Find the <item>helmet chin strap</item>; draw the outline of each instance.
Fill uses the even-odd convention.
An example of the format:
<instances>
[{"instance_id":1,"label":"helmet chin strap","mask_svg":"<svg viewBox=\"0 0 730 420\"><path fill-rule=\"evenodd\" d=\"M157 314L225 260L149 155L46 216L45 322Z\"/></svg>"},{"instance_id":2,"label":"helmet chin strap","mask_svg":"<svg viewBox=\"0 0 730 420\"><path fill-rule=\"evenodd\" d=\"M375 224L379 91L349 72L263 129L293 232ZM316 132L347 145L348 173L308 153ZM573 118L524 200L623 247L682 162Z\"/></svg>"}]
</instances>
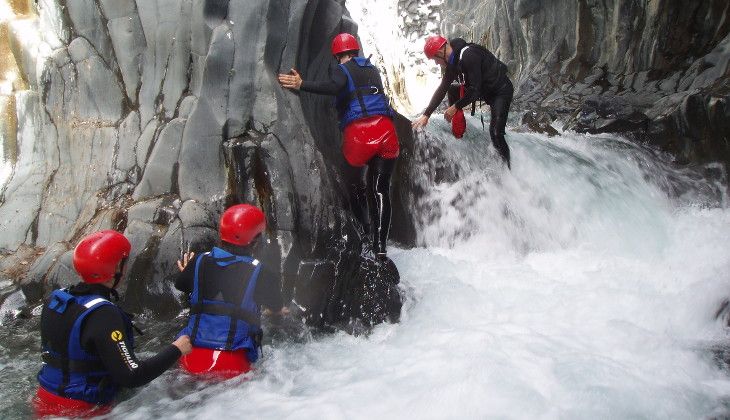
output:
<instances>
[{"instance_id":1,"label":"helmet chin strap","mask_svg":"<svg viewBox=\"0 0 730 420\"><path fill-rule=\"evenodd\" d=\"M123 258L119 267L119 270L115 273L114 278L114 282L111 289L111 296L114 297L115 301L119 301L119 296L118 292L116 288L121 280L124 266L127 260L127 258Z\"/></svg>"}]
</instances>

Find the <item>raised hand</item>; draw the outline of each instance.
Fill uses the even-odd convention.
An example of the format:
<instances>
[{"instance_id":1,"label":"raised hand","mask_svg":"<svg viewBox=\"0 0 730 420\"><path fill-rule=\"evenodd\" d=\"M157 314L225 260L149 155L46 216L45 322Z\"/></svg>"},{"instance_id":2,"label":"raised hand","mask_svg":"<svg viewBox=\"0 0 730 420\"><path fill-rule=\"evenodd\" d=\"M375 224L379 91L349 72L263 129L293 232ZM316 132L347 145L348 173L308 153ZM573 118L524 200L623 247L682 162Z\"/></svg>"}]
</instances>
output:
<instances>
[{"instance_id":1,"label":"raised hand","mask_svg":"<svg viewBox=\"0 0 730 420\"><path fill-rule=\"evenodd\" d=\"M183 254L182 259L177 261L177 265L180 271L182 272L192 259L196 253L192 252L187 252Z\"/></svg>"},{"instance_id":2,"label":"raised hand","mask_svg":"<svg viewBox=\"0 0 730 420\"><path fill-rule=\"evenodd\" d=\"M282 87L296 90L300 89L302 83L302 79L299 73L295 69L291 69L289 74L278 74L278 80Z\"/></svg>"}]
</instances>

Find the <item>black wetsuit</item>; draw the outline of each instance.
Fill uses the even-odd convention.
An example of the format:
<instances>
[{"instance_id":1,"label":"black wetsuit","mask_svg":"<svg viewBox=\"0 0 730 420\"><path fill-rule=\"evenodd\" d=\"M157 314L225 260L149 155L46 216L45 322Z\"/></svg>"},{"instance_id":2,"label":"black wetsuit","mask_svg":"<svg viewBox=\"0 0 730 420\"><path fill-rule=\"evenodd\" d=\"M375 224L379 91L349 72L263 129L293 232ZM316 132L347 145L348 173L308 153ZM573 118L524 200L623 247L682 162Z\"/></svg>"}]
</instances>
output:
<instances>
[{"instance_id":1,"label":"black wetsuit","mask_svg":"<svg viewBox=\"0 0 730 420\"><path fill-rule=\"evenodd\" d=\"M156 355L143 361L138 359L134 352L132 344L126 335L121 341L113 341L112 331L127 331L127 324L118 308L108 305L103 305L87 316L81 328L81 344L84 350L93 355L97 355L108 371L114 383L123 387L138 387L146 384L159 376L173 365L181 355L180 349L173 345L169 345L164 348ZM83 295L98 295L110 301L111 289L103 285L82 283L69 288L69 293L76 296ZM59 329L56 321L55 312L44 306L41 318L41 333L43 342L48 342ZM57 339L50 341L57 342L64 341Z\"/></svg>"},{"instance_id":2,"label":"black wetsuit","mask_svg":"<svg viewBox=\"0 0 730 420\"><path fill-rule=\"evenodd\" d=\"M366 231L370 230L372 221L374 223L373 236L373 252L381 255L386 253L386 244L390 226L391 214L390 183L397 159L386 159L376 156L369 161L367 165L350 178L351 200L351 206L356 217ZM339 68L333 67L330 70L330 80L318 81L303 81L299 90L313 93L334 96L347 89L348 78ZM367 212L365 208L369 209L369 217Z\"/></svg>"},{"instance_id":3,"label":"black wetsuit","mask_svg":"<svg viewBox=\"0 0 730 420\"><path fill-rule=\"evenodd\" d=\"M506 164L510 167L510 151L505 139L505 130L508 114L514 91L513 85L507 76L507 67L490 52L480 45L468 44L462 38L455 38L449 42L453 51L453 55L450 59L441 82L423 115L430 116L445 97L451 85L459 75L463 75L465 84L465 93L463 98L457 100L454 104L459 110L478 100L484 100L491 107L491 118L489 132L493 144ZM461 51L465 46L469 47L460 59Z\"/></svg>"},{"instance_id":4,"label":"black wetsuit","mask_svg":"<svg viewBox=\"0 0 730 420\"><path fill-rule=\"evenodd\" d=\"M221 267L216 264L212 257L203 255L200 265L199 277L205 282L205 286L200 289L203 294L200 298L210 300L219 300L236 305L240 305L254 267L247 264L238 264ZM279 311L283 305L280 276L277 275L263 263L256 285L254 293L254 301L258 304L266 307L273 311ZM178 276L175 282L175 288L187 294L193 291L196 259L193 259ZM243 247L237 250L227 249L227 251L238 255L251 255ZM242 281L232 282L229 274L235 269L235 275Z\"/></svg>"}]
</instances>

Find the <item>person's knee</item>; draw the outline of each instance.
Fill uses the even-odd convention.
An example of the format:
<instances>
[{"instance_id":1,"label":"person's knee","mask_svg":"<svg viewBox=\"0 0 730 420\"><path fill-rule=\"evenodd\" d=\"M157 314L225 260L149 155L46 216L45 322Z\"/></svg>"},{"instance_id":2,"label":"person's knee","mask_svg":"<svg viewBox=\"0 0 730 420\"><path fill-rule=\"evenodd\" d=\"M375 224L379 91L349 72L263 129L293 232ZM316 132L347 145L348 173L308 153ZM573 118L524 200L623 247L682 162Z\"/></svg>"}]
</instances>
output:
<instances>
[{"instance_id":1,"label":"person's knee","mask_svg":"<svg viewBox=\"0 0 730 420\"><path fill-rule=\"evenodd\" d=\"M500 125L490 125L489 132L490 136L493 141L496 141L498 138L502 138L502 141L504 141L505 132L505 128Z\"/></svg>"}]
</instances>

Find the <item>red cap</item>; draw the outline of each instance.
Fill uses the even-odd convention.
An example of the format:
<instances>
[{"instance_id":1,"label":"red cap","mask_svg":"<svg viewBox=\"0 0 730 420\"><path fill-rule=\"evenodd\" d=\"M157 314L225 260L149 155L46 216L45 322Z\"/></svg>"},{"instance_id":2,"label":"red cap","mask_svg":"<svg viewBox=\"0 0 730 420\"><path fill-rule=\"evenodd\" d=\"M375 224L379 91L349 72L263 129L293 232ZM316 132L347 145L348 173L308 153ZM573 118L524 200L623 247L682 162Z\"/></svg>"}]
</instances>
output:
<instances>
[{"instance_id":1,"label":"red cap","mask_svg":"<svg viewBox=\"0 0 730 420\"><path fill-rule=\"evenodd\" d=\"M131 249L131 245L128 239L122 234L113 230L104 230L89 235L83 238L75 248L73 256L73 264L75 269L86 283L99 283L104 282L114 277L118 265L121 260L128 257Z\"/></svg>"},{"instance_id":2,"label":"red cap","mask_svg":"<svg viewBox=\"0 0 730 420\"><path fill-rule=\"evenodd\" d=\"M221 217L219 227L219 231L221 240L231 244L242 246L250 244L254 238L264 230L266 226L265 214L258 208L248 204L239 204L231 207L226 210Z\"/></svg>"}]
</instances>

